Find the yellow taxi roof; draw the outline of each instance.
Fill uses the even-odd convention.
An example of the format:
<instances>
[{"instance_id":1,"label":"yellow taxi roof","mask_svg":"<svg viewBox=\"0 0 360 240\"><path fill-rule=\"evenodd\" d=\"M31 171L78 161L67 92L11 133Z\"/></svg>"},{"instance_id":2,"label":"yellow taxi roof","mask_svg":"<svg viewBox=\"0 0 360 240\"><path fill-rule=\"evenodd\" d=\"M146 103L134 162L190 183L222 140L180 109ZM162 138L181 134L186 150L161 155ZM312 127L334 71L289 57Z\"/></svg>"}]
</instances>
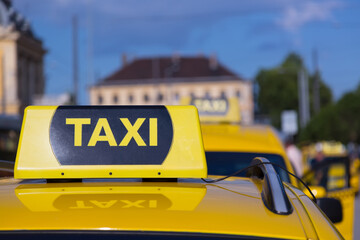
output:
<instances>
[{"instance_id":1,"label":"yellow taxi roof","mask_svg":"<svg viewBox=\"0 0 360 240\"><path fill-rule=\"evenodd\" d=\"M340 156L344 156L348 155L346 148L341 142L331 141L320 141L322 142L315 143L302 147L303 154L305 154L309 157L313 157L315 156L317 152L321 151L325 156L335 156L333 157Z\"/></svg>"},{"instance_id":2,"label":"yellow taxi roof","mask_svg":"<svg viewBox=\"0 0 360 240\"><path fill-rule=\"evenodd\" d=\"M212 125L208 124L202 124L201 127L203 135L204 147L206 151L229 151L252 152L267 153L280 154L284 155L285 153L282 144L274 131L271 127L263 125L246 126L225 124Z\"/></svg>"},{"instance_id":3,"label":"yellow taxi roof","mask_svg":"<svg viewBox=\"0 0 360 240\"><path fill-rule=\"evenodd\" d=\"M1 218L0 231L23 230L98 230L131 231L187 232L244 235L283 238L287 239L316 238L311 221L299 198L309 199L299 190L285 186L289 198L295 210L289 215L278 215L271 212L267 209L262 201L260 183L247 178L232 178L217 184L205 184L199 180L181 179L177 182L163 182L157 183L141 182L101 182L65 183L50 183L31 181L21 183L17 180L0 180L0 204ZM332 227L323 225L323 229Z\"/></svg>"}]
</instances>

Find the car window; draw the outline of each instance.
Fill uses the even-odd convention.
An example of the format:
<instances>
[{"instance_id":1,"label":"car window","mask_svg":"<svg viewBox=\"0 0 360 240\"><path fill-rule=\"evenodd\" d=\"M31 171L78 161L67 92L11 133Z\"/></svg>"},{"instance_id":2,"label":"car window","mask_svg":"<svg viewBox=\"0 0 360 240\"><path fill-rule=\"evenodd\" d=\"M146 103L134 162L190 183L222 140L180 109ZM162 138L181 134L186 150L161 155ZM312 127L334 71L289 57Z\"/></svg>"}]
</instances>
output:
<instances>
[{"instance_id":1,"label":"car window","mask_svg":"<svg viewBox=\"0 0 360 240\"><path fill-rule=\"evenodd\" d=\"M237 152L206 152L206 156L208 168L208 175L228 175L236 171L246 167L250 165L251 161L256 157L265 157L271 162L275 163L282 166L287 170L284 160L280 155L274 154L255 153ZM286 182L290 182L289 176L286 172L275 166L274 167L282 180ZM247 172L243 172L245 173L239 174L239 176L245 176Z\"/></svg>"}]
</instances>

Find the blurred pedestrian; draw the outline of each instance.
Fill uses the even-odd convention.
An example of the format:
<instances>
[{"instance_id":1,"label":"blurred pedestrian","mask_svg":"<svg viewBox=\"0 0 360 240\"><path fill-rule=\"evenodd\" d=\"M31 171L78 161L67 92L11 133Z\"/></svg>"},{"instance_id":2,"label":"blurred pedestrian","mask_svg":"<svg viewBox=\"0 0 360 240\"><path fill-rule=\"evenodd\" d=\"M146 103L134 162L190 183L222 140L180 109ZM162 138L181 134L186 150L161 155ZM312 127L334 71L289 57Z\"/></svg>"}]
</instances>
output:
<instances>
[{"instance_id":1,"label":"blurred pedestrian","mask_svg":"<svg viewBox=\"0 0 360 240\"><path fill-rule=\"evenodd\" d=\"M327 184L328 178L327 178L329 167L330 166L322 166L318 164L323 161L325 158L324 152L323 150L323 146L321 142L319 142L315 144L315 151L316 151L314 159L312 159L310 163L311 165L311 169L314 171L315 175L315 183L313 184L318 185L324 187L326 190L327 188Z\"/></svg>"},{"instance_id":2,"label":"blurred pedestrian","mask_svg":"<svg viewBox=\"0 0 360 240\"><path fill-rule=\"evenodd\" d=\"M349 142L347 146L347 151L349 155L351 161L353 161L359 157L359 154L357 144L354 142Z\"/></svg>"},{"instance_id":3,"label":"blurred pedestrian","mask_svg":"<svg viewBox=\"0 0 360 240\"><path fill-rule=\"evenodd\" d=\"M313 166L322 161L325 157L324 153L323 152L323 147L321 143L319 142L317 143L316 143L315 147L316 155L315 153L315 158L311 160L310 164L312 165L310 166Z\"/></svg>"},{"instance_id":4,"label":"blurred pedestrian","mask_svg":"<svg viewBox=\"0 0 360 240\"><path fill-rule=\"evenodd\" d=\"M293 167L297 176L301 177L303 173L303 169L302 154L301 152L294 143L293 138L292 136L288 136L285 143L286 152Z\"/></svg>"}]
</instances>

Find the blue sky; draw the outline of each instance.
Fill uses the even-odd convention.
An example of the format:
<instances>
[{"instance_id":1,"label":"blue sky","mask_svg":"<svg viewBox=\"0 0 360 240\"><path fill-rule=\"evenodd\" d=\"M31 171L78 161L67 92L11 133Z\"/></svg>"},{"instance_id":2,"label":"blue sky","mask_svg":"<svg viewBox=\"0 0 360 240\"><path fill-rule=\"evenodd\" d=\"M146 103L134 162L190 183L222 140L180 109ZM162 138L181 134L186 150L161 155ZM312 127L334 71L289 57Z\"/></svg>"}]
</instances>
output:
<instances>
[{"instance_id":1,"label":"blue sky","mask_svg":"<svg viewBox=\"0 0 360 240\"><path fill-rule=\"evenodd\" d=\"M240 75L248 79L253 79L259 69L273 67L280 63L290 51L295 51L303 57L309 69L313 71L312 50L316 47L319 57L319 65L324 80L331 87L336 98L356 87L360 81L360 4L355 1L335 0L320 1L306 0L249 0L155 0L149 1L139 0L13 0L14 7L30 21L35 32L43 41L47 50L45 74L47 80L46 93L56 94L72 90L72 52L71 19L74 14L78 15L79 26L80 104L88 104L87 87L99 79L116 70L121 64L121 54L125 53L131 58L135 57L169 55L175 52L185 55L195 55L201 53L207 55L216 54L221 62Z\"/></svg>"}]
</instances>

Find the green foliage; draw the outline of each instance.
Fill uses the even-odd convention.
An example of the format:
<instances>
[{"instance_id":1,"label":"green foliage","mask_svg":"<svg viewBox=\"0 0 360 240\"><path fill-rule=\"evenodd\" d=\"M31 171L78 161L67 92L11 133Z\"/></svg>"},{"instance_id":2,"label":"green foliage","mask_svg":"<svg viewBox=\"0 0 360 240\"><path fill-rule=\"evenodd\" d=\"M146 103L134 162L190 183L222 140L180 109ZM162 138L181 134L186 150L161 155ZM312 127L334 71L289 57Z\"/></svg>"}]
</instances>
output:
<instances>
[{"instance_id":1,"label":"green foliage","mask_svg":"<svg viewBox=\"0 0 360 240\"><path fill-rule=\"evenodd\" d=\"M259 87L259 91L257 97L257 101L260 114L268 115L270 117L272 125L279 128L281 123L281 112L284 110L288 110L293 109L298 110L298 73L303 66L303 62L300 56L294 53L290 53L280 66L270 69L264 69L259 71L255 79L255 80ZM321 79L319 75L320 83L320 101L322 107L329 105L332 101L332 94L330 90ZM309 78L309 91L311 110L313 113L312 104L312 88L315 77L310 75Z\"/></svg>"},{"instance_id":2,"label":"green foliage","mask_svg":"<svg viewBox=\"0 0 360 240\"><path fill-rule=\"evenodd\" d=\"M333 136L337 136L341 135L342 130L338 127L332 128L328 128L327 125L331 125L338 126L341 121L336 113L337 111L337 105L332 104L319 111L321 112L311 119L311 123L306 126L306 128L301 131L300 138L301 141L307 141L307 140L311 141L330 140L334 140Z\"/></svg>"},{"instance_id":3,"label":"green foliage","mask_svg":"<svg viewBox=\"0 0 360 240\"><path fill-rule=\"evenodd\" d=\"M305 141L309 141L332 140L340 141L345 143L352 141L360 143L360 88L352 92L346 94L335 104L333 104L321 110L320 113L315 116L301 133L300 136L300 140Z\"/></svg>"}]
</instances>

